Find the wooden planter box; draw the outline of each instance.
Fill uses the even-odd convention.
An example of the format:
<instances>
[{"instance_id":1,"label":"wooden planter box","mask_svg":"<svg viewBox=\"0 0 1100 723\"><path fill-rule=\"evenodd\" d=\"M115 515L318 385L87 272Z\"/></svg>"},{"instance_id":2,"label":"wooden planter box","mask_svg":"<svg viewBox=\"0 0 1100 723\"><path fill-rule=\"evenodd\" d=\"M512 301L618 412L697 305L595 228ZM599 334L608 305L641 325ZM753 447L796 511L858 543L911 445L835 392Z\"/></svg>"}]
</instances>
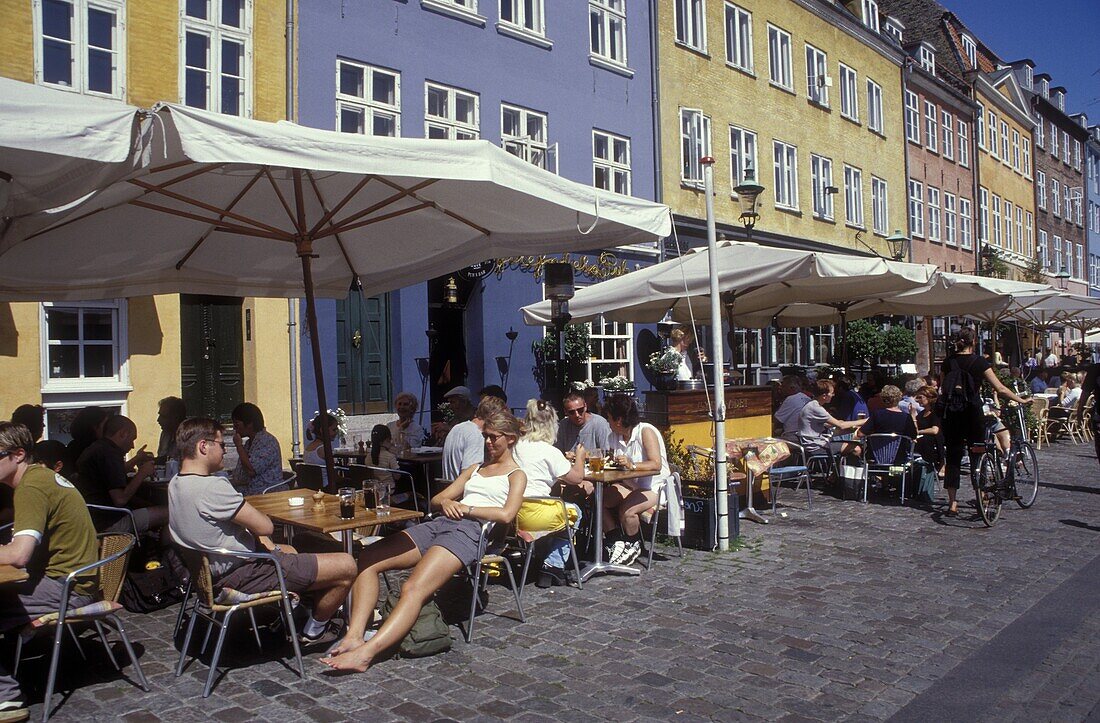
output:
<instances>
[{"instance_id":1,"label":"wooden planter box","mask_svg":"<svg viewBox=\"0 0 1100 723\"><path fill-rule=\"evenodd\" d=\"M712 496L693 496L685 493L683 500L685 517L682 543L685 547L712 552L717 546L717 522L715 500ZM727 491L730 533L730 540L739 538L739 485L731 485ZM707 485L712 484L708 480Z\"/></svg>"}]
</instances>

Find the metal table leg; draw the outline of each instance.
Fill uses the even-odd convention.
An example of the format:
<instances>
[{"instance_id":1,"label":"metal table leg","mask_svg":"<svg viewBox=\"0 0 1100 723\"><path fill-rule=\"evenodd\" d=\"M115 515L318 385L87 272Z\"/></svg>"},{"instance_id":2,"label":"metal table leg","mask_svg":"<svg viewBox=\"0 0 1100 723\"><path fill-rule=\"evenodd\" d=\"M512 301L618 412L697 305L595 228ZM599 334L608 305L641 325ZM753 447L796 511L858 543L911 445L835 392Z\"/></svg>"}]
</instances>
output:
<instances>
[{"instance_id":1,"label":"metal table leg","mask_svg":"<svg viewBox=\"0 0 1100 723\"><path fill-rule=\"evenodd\" d=\"M634 567L609 563L603 560L604 549L603 540L603 525L602 521L603 507L603 483L595 482L595 531L596 545L595 560L585 565L582 569L580 578L582 583L588 581L593 575L611 572L640 576L640 570Z\"/></svg>"},{"instance_id":2,"label":"metal table leg","mask_svg":"<svg viewBox=\"0 0 1100 723\"><path fill-rule=\"evenodd\" d=\"M763 524L768 524L769 520L762 516L753 506L754 474L746 464L745 468L746 474L746 506L739 513L740 519L746 519Z\"/></svg>"}]
</instances>

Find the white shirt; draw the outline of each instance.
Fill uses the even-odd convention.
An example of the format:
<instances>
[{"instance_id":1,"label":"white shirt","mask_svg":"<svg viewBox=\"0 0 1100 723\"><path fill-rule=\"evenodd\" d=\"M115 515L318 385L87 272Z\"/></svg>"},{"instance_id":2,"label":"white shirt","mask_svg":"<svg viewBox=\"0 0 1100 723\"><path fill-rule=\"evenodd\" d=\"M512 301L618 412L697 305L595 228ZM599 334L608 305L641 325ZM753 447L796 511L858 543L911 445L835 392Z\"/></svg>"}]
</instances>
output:
<instances>
[{"instance_id":1,"label":"white shirt","mask_svg":"<svg viewBox=\"0 0 1100 723\"><path fill-rule=\"evenodd\" d=\"M527 486L524 494L528 497L539 496L549 496L556 480L569 472L571 465L562 452L554 446L545 442L520 439L513 450L513 457L527 475Z\"/></svg>"},{"instance_id":2,"label":"white shirt","mask_svg":"<svg viewBox=\"0 0 1100 723\"><path fill-rule=\"evenodd\" d=\"M1045 367L1052 368L1058 366L1059 362L1058 356L1052 353L1047 357L1045 358L1043 363Z\"/></svg>"},{"instance_id":3,"label":"white shirt","mask_svg":"<svg viewBox=\"0 0 1100 723\"><path fill-rule=\"evenodd\" d=\"M1061 406L1067 408L1075 408L1080 399L1081 395L1081 391L1080 387L1069 389L1067 389L1061 401Z\"/></svg>"},{"instance_id":4,"label":"white shirt","mask_svg":"<svg viewBox=\"0 0 1100 723\"><path fill-rule=\"evenodd\" d=\"M693 378L693 372L687 360L687 351L679 352L680 356L680 361L676 371L676 379L679 381L689 380Z\"/></svg>"},{"instance_id":5,"label":"white shirt","mask_svg":"<svg viewBox=\"0 0 1100 723\"><path fill-rule=\"evenodd\" d=\"M638 478L632 481L640 489L651 489L656 485L662 484L671 474L667 459L667 454L664 441L661 432L649 423L641 422L633 428L629 439L624 439L616 434L612 433L612 455L624 455L629 459L635 462L647 461L642 436L643 430L648 429L652 431L658 441L661 467L659 471L650 476Z\"/></svg>"}]
</instances>

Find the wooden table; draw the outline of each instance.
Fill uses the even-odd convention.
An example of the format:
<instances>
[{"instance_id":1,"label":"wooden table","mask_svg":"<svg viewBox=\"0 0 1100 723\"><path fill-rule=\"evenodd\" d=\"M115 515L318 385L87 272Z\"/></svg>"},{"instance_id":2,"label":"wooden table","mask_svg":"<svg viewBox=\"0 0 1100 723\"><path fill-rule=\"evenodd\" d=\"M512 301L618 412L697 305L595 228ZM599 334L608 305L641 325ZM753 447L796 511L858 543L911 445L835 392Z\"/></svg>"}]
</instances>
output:
<instances>
[{"instance_id":1,"label":"wooden table","mask_svg":"<svg viewBox=\"0 0 1100 723\"><path fill-rule=\"evenodd\" d=\"M613 572L631 575L640 575L640 570L631 566L612 564L603 560L604 551L603 540L603 522L602 518L604 486L616 483L654 475L651 471L612 470L606 469L600 472L591 472L586 469L584 480L593 483L595 488L595 533L596 543L595 560L590 563L586 563L581 572L581 581L584 582L597 574Z\"/></svg>"},{"instance_id":2,"label":"wooden table","mask_svg":"<svg viewBox=\"0 0 1100 723\"><path fill-rule=\"evenodd\" d=\"M29 575L25 569L20 568L7 564L0 564L0 584L17 583L23 582L29 579Z\"/></svg>"}]
</instances>

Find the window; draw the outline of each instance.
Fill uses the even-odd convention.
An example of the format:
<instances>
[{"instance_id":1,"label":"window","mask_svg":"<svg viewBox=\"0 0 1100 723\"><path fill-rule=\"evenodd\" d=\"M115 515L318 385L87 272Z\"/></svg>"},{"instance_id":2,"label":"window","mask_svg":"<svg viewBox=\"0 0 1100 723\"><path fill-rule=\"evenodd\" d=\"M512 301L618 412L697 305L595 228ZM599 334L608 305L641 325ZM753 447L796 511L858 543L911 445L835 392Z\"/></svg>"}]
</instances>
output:
<instances>
[{"instance_id":1,"label":"window","mask_svg":"<svg viewBox=\"0 0 1100 723\"><path fill-rule=\"evenodd\" d=\"M1053 238L1053 265L1049 268L1056 273L1060 272L1065 267L1062 251L1062 240L1060 236L1054 235Z\"/></svg>"},{"instance_id":2,"label":"window","mask_svg":"<svg viewBox=\"0 0 1100 723\"><path fill-rule=\"evenodd\" d=\"M1056 160L1058 156L1058 130L1053 119L1050 123L1051 154Z\"/></svg>"},{"instance_id":3,"label":"window","mask_svg":"<svg viewBox=\"0 0 1100 723\"><path fill-rule=\"evenodd\" d=\"M1075 192L1073 200L1074 200L1075 223L1079 226L1083 226L1082 207L1082 197L1079 192Z\"/></svg>"},{"instance_id":4,"label":"window","mask_svg":"<svg viewBox=\"0 0 1100 723\"><path fill-rule=\"evenodd\" d=\"M1023 173L1026 177L1031 177L1031 141L1026 137L1022 139L1022 145Z\"/></svg>"},{"instance_id":5,"label":"window","mask_svg":"<svg viewBox=\"0 0 1100 723\"><path fill-rule=\"evenodd\" d=\"M862 173L860 169L845 165L844 170L845 196L845 204L847 225L864 228L864 218L862 182Z\"/></svg>"},{"instance_id":6,"label":"window","mask_svg":"<svg viewBox=\"0 0 1100 723\"><path fill-rule=\"evenodd\" d=\"M1072 215L1070 188L1067 184L1063 186L1064 198L1064 217L1067 223L1071 221Z\"/></svg>"},{"instance_id":7,"label":"window","mask_svg":"<svg viewBox=\"0 0 1100 723\"><path fill-rule=\"evenodd\" d=\"M1070 149L1069 136L1067 131L1062 131L1062 159L1065 164L1070 165Z\"/></svg>"},{"instance_id":8,"label":"window","mask_svg":"<svg viewBox=\"0 0 1100 723\"><path fill-rule=\"evenodd\" d=\"M993 243L997 246L1002 246L1001 203L1001 198L996 195L992 195L992 233Z\"/></svg>"},{"instance_id":9,"label":"window","mask_svg":"<svg viewBox=\"0 0 1100 723\"><path fill-rule=\"evenodd\" d=\"M958 137L958 161L961 166L968 167L970 162L970 153L969 124L961 118L959 118L957 127Z\"/></svg>"},{"instance_id":10,"label":"window","mask_svg":"<svg viewBox=\"0 0 1100 723\"><path fill-rule=\"evenodd\" d=\"M903 43L904 28L899 21L892 17L887 17L885 24L885 32L894 39L898 45L902 45Z\"/></svg>"},{"instance_id":11,"label":"window","mask_svg":"<svg viewBox=\"0 0 1100 723\"><path fill-rule=\"evenodd\" d=\"M1045 148L1045 124L1040 116L1036 118L1036 146L1040 148Z\"/></svg>"},{"instance_id":12,"label":"window","mask_svg":"<svg viewBox=\"0 0 1100 723\"><path fill-rule=\"evenodd\" d=\"M63 306L46 303L41 306L42 373L43 391L91 391L128 385L126 366L126 338L125 301L99 301L95 302L66 302Z\"/></svg>"},{"instance_id":13,"label":"window","mask_svg":"<svg viewBox=\"0 0 1100 723\"><path fill-rule=\"evenodd\" d=\"M972 225L972 215L971 200L959 197L958 201L959 213L959 236L960 248L969 250L973 248Z\"/></svg>"},{"instance_id":14,"label":"window","mask_svg":"<svg viewBox=\"0 0 1100 723\"><path fill-rule=\"evenodd\" d=\"M989 229L989 197L988 190L983 187L979 187L979 240L984 243L988 242L990 238Z\"/></svg>"},{"instance_id":15,"label":"window","mask_svg":"<svg viewBox=\"0 0 1100 723\"><path fill-rule=\"evenodd\" d=\"M1008 132L1008 123L1002 120L1000 124L1001 142L1001 160L1006 165L1011 165L1010 148L1010 140Z\"/></svg>"},{"instance_id":16,"label":"window","mask_svg":"<svg viewBox=\"0 0 1100 723\"><path fill-rule=\"evenodd\" d=\"M994 113L991 111L987 113L988 136L987 151L996 158L998 152L997 127L997 121Z\"/></svg>"},{"instance_id":17,"label":"window","mask_svg":"<svg viewBox=\"0 0 1100 723\"><path fill-rule=\"evenodd\" d=\"M704 181L701 159L710 155L710 118L697 109L681 108L680 114L681 126L681 182L690 185L702 185Z\"/></svg>"},{"instance_id":18,"label":"window","mask_svg":"<svg viewBox=\"0 0 1100 723\"><path fill-rule=\"evenodd\" d=\"M1081 153L1082 155L1082 148L1080 140L1074 139L1074 168L1079 171L1081 170L1082 166Z\"/></svg>"},{"instance_id":19,"label":"window","mask_svg":"<svg viewBox=\"0 0 1100 723\"><path fill-rule=\"evenodd\" d=\"M813 209L813 214L815 218L831 220L834 218L834 207L832 183L832 161L827 158L811 154L812 193Z\"/></svg>"},{"instance_id":20,"label":"window","mask_svg":"<svg viewBox=\"0 0 1100 723\"><path fill-rule=\"evenodd\" d=\"M927 227L928 231L927 237L929 241L941 241L940 190L930 186L927 188L928 200L928 223Z\"/></svg>"},{"instance_id":21,"label":"window","mask_svg":"<svg viewBox=\"0 0 1100 723\"><path fill-rule=\"evenodd\" d=\"M602 131L593 130L593 186L625 195L630 195L632 174L631 170L630 139Z\"/></svg>"},{"instance_id":22,"label":"window","mask_svg":"<svg viewBox=\"0 0 1100 723\"><path fill-rule=\"evenodd\" d=\"M963 52L967 59L971 69L974 69L978 67L977 58L977 49L974 40L969 36L965 34L961 36L961 40L963 48Z\"/></svg>"},{"instance_id":23,"label":"window","mask_svg":"<svg viewBox=\"0 0 1100 723\"><path fill-rule=\"evenodd\" d=\"M919 101L916 94L907 90L905 93L905 119L906 137L908 141L915 143L919 145L921 141L920 136L920 120Z\"/></svg>"},{"instance_id":24,"label":"window","mask_svg":"<svg viewBox=\"0 0 1100 723\"><path fill-rule=\"evenodd\" d=\"M787 32L769 24L768 29L769 59L769 76L771 83L788 90L793 90L791 50L791 37Z\"/></svg>"},{"instance_id":25,"label":"window","mask_svg":"<svg viewBox=\"0 0 1100 723\"><path fill-rule=\"evenodd\" d=\"M337 60L337 130L342 132L394 137L400 136L400 75L395 72L348 60Z\"/></svg>"},{"instance_id":26,"label":"window","mask_svg":"<svg viewBox=\"0 0 1100 723\"><path fill-rule=\"evenodd\" d=\"M795 146L776 140L773 143L773 157L775 205L782 208L796 210L798 206L797 161L797 150Z\"/></svg>"},{"instance_id":27,"label":"window","mask_svg":"<svg viewBox=\"0 0 1100 723\"><path fill-rule=\"evenodd\" d=\"M1061 217L1061 183L1056 179L1052 179L1051 183L1052 213L1057 217Z\"/></svg>"},{"instance_id":28,"label":"window","mask_svg":"<svg viewBox=\"0 0 1100 723\"><path fill-rule=\"evenodd\" d=\"M706 52L705 14L704 0L675 0L676 41L701 52Z\"/></svg>"},{"instance_id":29,"label":"window","mask_svg":"<svg viewBox=\"0 0 1100 723\"><path fill-rule=\"evenodd\" d=\"M1013 216L1013 204L1006 199L1004 201L1004 234L1003 241L1005 249L1009 250L1013 250L1013 228L1012 224Z\"/></svg>"},{"instance_id":30,"label":"window","mask_svg":"<svg viewBox=\"0 0 1100 723\"><path fill-rule=\"evenodd\" d=\"M777 366L791 364L798 364L801 360L801 334L799 329L789 329L779 328L772 330L771 338L771 355L773 364Z\"/></svg>"},{"instance_id":31,"label":"window","mask_svg":"<svg viewBox=\"0 0 1100 723\"><path fill-rule=\"evenodd\" d=\"M499 10L501 23L531 34L545 36L545 28L543 0L500 0Z\"/></svg>"},{"instance_id":32,"label":"window","mask_svg":"<svg viewBox=\"0 0 1100 723\"><path fill-rule=\"evenodd\" d=\"M856 71L840 63L841 105L841 115L859 123L858 96L858 84Z\"/></svg>"},{"instance_id":33,"label":"window","mask_svg":"<svg viewBox=\"0 0 1100 723\"><path fill-rule=\"evenodd\" d=\"M986 149L985 116L984 107L979 103L976 115L977 121L977 139L978 147L982 149Z\"/></svg>"},{"instance_id":34,"label":"window","mask_svg":"<svg viewBox=\"0 0 1100 723\"><path fill-rule=\"evenodd\" d=\"M1021 153L1020 134L1016 129L1012 129L1012 165L1015 170L1022 173L1021 158Z\"/></svg>"},{"instance_id":35,"label":"window","mask_svg":"<svg viewBox=\"0 0 1100 723\"><path fill-rule=\"evenodd\" d=\"M943 195L943 241L948 245L955 246L957 242L957 213L956 196L945 191Z\"/></svg>"},{"instance_id":36,"label":"window","mask_svg":"<svg viewBox=\"0 0 1100 723\"><path fill-rule=\"evenodd\" d=\"M1024 253L1026 244L1024 235L1023 210L1021 206L1016 206L1015 213L1016 228L1015 241L1015 250L1020 253Z\"/></svg>"},{"instance_id":37,"label":"window","mask_svg":"<svg viewBox=\"0 0 1100 723\"><path fill-rule=\"evenodd\" d=\"M1036 188L1037 194L1037 205L1040 210L1046 210L1047 206L1046 173L1042 171L1038 171L1037 174Z\"/></svg>"},{"instance_id":38,"label":"window","mask_svg":"<svg viewBox=\"0 0 1100 723\"><path fill-rule=\"evenodd\" d=\"M935 62L935 56L934 49L926 45L922 44L919 49L919 61L922 69L934 75L936 71Z\"/></svg>"},{"instance_id":39,"label":"window","mask_svg":"<svg viewBox=\"0 0 1100 723\"><path fill-rule=\"evenodd\" d=\"M807 97L813 102L823 106L829 106L828 88L831 84L831 80L828 76L827 55L813 46L806 44L807 83Z\"/></svg>"},{"instance_id":40,"label":"window","mask_svg":"<svg viewBox=\"0 0 1100 723\"><path fill-rule=\"evenodd\" d=\"M459 89L430 83L425 83L426 103L425 134L427 138L436 139L466 140L479 138L480 124L479 96Z\"/></svg>"},{"instance_id":41,"label":"window","mask_svg":"<svg viewBox=\"0 0 1100 723\"><path fill-rule=\"evenodd\" d=\"M735 187L744 181L746 168L752 168L754 172L758 169L757 158L757 133L731 125L729 128L731 188Z\"/></svg>"},{"instance_id":42,"label":"window","mask_svg":"<svg viewBox=\"0 0 1100 723\"><path fill-rule=\"evenodd\" d=\"M876 0L862 0L862 9L863 23L869 28L877 32L880 30L879 17L879 8Z\"/></svg>"},{"instance_id":43,"label":"window","mask_svg":"<svg viewBox=\"0 0 1100 723\"><path fill-rule=\"evenodd\" d=\"M181 42L183 103L190 106L237 116L247 116L251 113L249 99L251 54L250 43L250 4L244 0L181 0L183 4Z\"/></svg>"},{"instance_id":44,"label":"window","mask_svg":"<svg viewBox=\"0 0 1100 723\"><path fill-rule=\"evenodd\" d=\"M590 38L590 53L620 66L627 66L625 0L589 0Z\"/></svg>"},{"instance_id":45,"label":"window","mask_svg":"<svg viewBox=\"0 0 1100 723\"><path fill-rule=\"evenodd\" d=\"M519 107L501 104L501 145L508 152L532 164L545 169L551 170L548 165L548 143L547 114Z\"/></svg>"},{"instance_id":46,"label":"window","mask_svg":"<svg viewBox=\"0 0 1100 723\"><path fill-rule=\"evenodd\" d=\"M874 81L868 78L867 86L868 128L873 131L882 134L883 132L883 117L882 88Z\"/></svg>"},{"instance_id":47,"label":"window","mask_svg":"<svg viewBox=\"0 0 1100 723\"><path fill-rule=\"evenodd\" d=\"M941 115L942 123L942 153L945 158L950 159L954 159L954 148L955 144L954 137L954 118L949 111L943 110Z\"/></svg>"},{"instance_id":48,"label":"window","mask_svg":"<svg viewBox=\"0 0 1100 723\"><path fill-rule=\"evenodd\" d=\"M925 132L926 146L930 152L936 152L938 148L937 140L939 131L936 105L925 100Z\"/></svg>"},{"instance_id":49,"label":"window","mask_svg":"<svg viewBox=\"0 0 1100 723\"><path fill-rule=\"evenodd\" d=\"M123 0L35 0L33 4L35 43L35 82L73 91L119 98L124 96L125 75L123 65L125 61L124 43L125 33L119 31L125 20Z\"/></svg>"},{"instance_id":50,"label":"window","mask_svg":"<svg viewBox=\"0 0 1100 723\"><path fill-rule=\"evenodd\" d=\"M1047 247L1048 236L1047 231L1040 229L1038 233L1038 238L1036 252L1041 261L1042 267L1045 270L1050 270L1050 256Z\"/></svg>"},{"instance_id":51,"label":"window","mask_svg":"<svg viewBox=\"0 0 1100 723\"><path fill-rule=\"evenodd\" d=\"M909 184L909 225L912 235L922 237L924 236L924 195L923 184L917 181L910 179Z\"/></svg>"},{"instance_id":52,"label":"window","mask_svg":"<svg viewBox=\"0 0 1100 723\"><path fill-rule=\"evenodd\" d=\"M726 62L734 67L749 73L753 72L752 16L749 12L736 5L726 2L725 7L726 53Z\"/></svg>"},{"instance_id":53,"label":"window","mask_svg":"<svg viewBox=\"0 0 1100 723\"><path fill-rule=\"evenodd\" d=\"M621 375L629 379L633 379L633 325L629 323L607 321L601 316L589 324L589 333L591 350L587 365L587 378L595 380Z\"/></svg>"},{"instance_id":54,"label":"window","mask_svg":"<svg viewBox=\"0 0 1100 723\"><path fill-rule=\"evenodd\" d=\"M872 176L871 182L872 198L873 228L873 233L884 236L887 235L889 222L888 211L888 188L885 180Z\"/></svg>"},{"instance_id":55,"label":"window","mask_svg":"<svg viewBox=\"0 0 1100 723\"><path fill-rule=\"evenodd\" d=\"M1076 244L1076 257L1075 278L1082 279L1084 278L1083 259L1084 248L1082 244Z\"/></svg>"}]
</instances>

